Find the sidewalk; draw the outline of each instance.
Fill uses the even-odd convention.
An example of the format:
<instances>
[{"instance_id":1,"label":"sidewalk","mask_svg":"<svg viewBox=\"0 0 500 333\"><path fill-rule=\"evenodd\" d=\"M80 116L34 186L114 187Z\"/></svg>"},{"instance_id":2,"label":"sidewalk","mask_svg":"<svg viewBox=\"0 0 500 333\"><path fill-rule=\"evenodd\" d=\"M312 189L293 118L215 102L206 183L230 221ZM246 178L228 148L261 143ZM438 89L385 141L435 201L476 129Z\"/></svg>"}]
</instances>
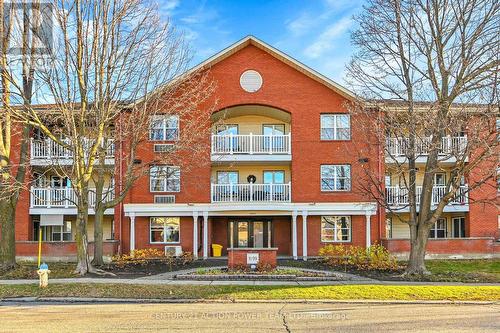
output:
<instances>
[{"instance_id":1,"label":"sidewalk","mask_svg":"<svg viewBox=\"0 0 500 333\"><path fill-rule=\"evenodd\" d=\"M340 281L250 281L232 280L228 281L214 280L203 281L191 280L146 279L142 278L129 279L111 278L97 278L84 277L80 278L49 279L49 284L66 284L77 283L88 284L92 283L107 284L120 284L143 285L237 285L264 286L281 285L304 286L333 285L397 285L420 286L500 286L500 283L471 283L449 282L422 282L400 281L382 281L370 279L362 280L364 279ZM38 284L39 280L17 279L15 280L0 280L0 285Z\"/></svg>"}]
</instances>

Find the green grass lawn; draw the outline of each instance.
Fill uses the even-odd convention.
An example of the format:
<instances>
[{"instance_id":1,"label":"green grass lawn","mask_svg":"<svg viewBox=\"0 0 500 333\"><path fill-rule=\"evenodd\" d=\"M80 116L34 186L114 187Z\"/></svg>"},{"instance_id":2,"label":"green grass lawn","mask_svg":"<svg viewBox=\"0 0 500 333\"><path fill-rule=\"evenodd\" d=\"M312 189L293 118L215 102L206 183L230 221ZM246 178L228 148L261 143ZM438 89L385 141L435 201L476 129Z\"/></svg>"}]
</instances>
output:
<instances>
[{"instance_id":1,"label":"green grass lawn","mask_svg":"<svg viewBox=\"0 0 500 333\"><path fill-rule=\"evenodd\" d=\"M490 259L486 260L430 260L426 261L427 268L434 274L413 279L428 281L463 282L495 282L500 283L500 259ZM35 263L28 263L24 262L19 264L14 270L0 272L0 279L38 279L36 272L37 268ZM72 273L75 267L75 263L49 263L49 267L51 271L50 278L58 278L77 277ZM384 274L376 271L354 272L360 274L369 276L378 279L401 279L402 271ZM287 265L293 265L297 267L324 269L330 269L322 264L311 260L306 262L302 261L287 261ZM151 270L149 266L140 267L129 267L128 272L140 276L158 273L157 268ZM190 266L181 267L178 269L193 268L208 263L200 260L195 262ZM339 267L338 270L343 271L343 267ZM164 271L168 271L165 267Z\"/></svg>"},{"instance_id":2,"label":"green grass lawn","mask_svg":"<svg viewBox=\"0 0 500 333\"><path fill-rule=\"evenodd\" d=\"M41 289L36 285L0 285L0 298L29 296L42 297L98 297L180 299L235 300L245 300L306 299L310 300L321 299L344 300L363 299L386 300L445 300L500 301L500 287L494 286L400 286L362 285L318 286L218 286L180 285L173 286L165 285L135 285L113 284L53 284L45 289Z\"/></svg>"},{"instance_id":3,"label":"green grass lawn","mask_svg":"<svg viewBox=\"0 0 500 333\"><path fill-rule=\"evenodd\" d=\"M36 263L26 262L20 262L14 269L6 271L0 271L0 279L39 279L38 275L36 272L38 267ZM48 263L50 271L50 278L59 278L78 277L73 272L75 269L75 263Z\"/></svg>"},{"instance_id":4,"label":"green grass lawn","mask_svg":"<svg viewBox=\"0 0 500 333\"><path fill-rule=\"evenodd\" d=\"M482 282L500 282L500 259L490 259L486 260L430 260L426 261L426 265L429 271L433 274L432 279L436 281L452 281L475 282L473 281Z\"/></svg>"}]
</instances>

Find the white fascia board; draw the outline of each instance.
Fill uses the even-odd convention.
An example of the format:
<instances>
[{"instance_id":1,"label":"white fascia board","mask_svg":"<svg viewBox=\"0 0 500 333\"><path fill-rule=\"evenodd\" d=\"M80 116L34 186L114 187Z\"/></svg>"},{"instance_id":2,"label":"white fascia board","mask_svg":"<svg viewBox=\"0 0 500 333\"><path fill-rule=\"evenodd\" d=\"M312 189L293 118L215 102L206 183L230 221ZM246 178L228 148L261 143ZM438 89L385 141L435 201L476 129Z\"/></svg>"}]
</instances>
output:
<instances>
[{"instance_id":1,"label":"white fascia board","mask_svg":"<svg viewBox=\"0 0 500 333\"><path fill-rule=\"evenodd\" d=\"M32 215L77 215L77 209L73 207L74 208L63 208L57 207L48 208L39 207L35 208L30 208L29 210L29 214ZM114 209L113 208L105 210L104 214L107 215L114 215ZM89 209L88 215L95 215L95 213L94 209Z\"/></svg>"},{"instance_id":2,"label":"white fascia board","mask_svg":"<svg viewBox=\"0 0 500 333\"><path fill-rule=\"evenodd\" d=\"M359 202L357 203L318 203L314 204L306 203L240 203L235 204L211 203L185 204L125 204L124 209L125 215L146 216L156 215L169 216L192 216L193 212L208 212L209 216L226 215L231 212L237 212L241 215L243 211L253 212L260 211L264 212L268 211L281 212L286 213L282 215L290 215L294 212L301 214L306 211L308 215L336 214L355 215L372 215L376 214L377 204L373 202Z\"/></svg>"}]
</instances>

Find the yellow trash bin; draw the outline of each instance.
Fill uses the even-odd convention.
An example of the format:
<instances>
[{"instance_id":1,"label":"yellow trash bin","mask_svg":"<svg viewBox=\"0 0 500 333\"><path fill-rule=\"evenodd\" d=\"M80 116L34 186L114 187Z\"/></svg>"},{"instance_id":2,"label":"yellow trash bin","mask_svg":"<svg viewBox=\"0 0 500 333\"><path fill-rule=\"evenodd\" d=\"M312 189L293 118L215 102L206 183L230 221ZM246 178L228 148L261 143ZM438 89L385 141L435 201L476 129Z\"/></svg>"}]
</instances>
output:
<instances>
[{"instance_id":1,"label":"yellow trash bin","mask_svg":"<svg viewBox=\"0 0 500 333\"><path fill-rule=\"evenodd\" d=\"M220 257L221 255L223 246L222 246L218 244L212 244L212 248L213 256L216 257Z\"/></svg>"}]
</instances>

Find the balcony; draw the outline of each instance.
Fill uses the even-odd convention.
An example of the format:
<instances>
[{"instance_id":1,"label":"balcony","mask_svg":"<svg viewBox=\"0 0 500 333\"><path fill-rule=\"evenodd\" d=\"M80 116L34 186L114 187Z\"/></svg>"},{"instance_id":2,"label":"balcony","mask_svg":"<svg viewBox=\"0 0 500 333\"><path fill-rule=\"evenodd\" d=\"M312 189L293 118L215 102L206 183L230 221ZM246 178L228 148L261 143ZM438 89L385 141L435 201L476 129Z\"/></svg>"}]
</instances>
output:
<instances>
[{"instance_id":1,"label":"balcony","mask_svg":"<svg viewBox=\"0 0 500 333\"><path fill-rule=\"evenodd\" d=\"M211 184L211 201L214 203L251 203L255 202L259 203L268 202L266 203L278 202L291 202L291 183L281 184L257 184L248 183L244 184Z\"/></svg>"},{"instance_id":2,"label":"balcony","mask_svg":"<svg viewBox=\"0 0 500 333\"><path fill-rule=\"evenodd\" d=\"M30 160L31 165L51 165L55 164L60 165L71 165L73 162L73 156L72 152L50 139L37 140L32 138L30 146L31 159ZM110 142L106 146L106 158L105 163L109 165L114 165L114 144Z\"/></svg>"},{"instance_id":3,"label":"balcony","mask_svg":"<svg viewBox=\"0 0 500 333\"><path fill-rule=\"evenodd\" d=\"M457 137L448 136L443 138L439 150L440 161L453 162L456 162L456 157L464 153L467 146L467 137L463 136ZM390 138L386 138L386 150L389 156L386 156L386 163L393 163L397 162L401 163L405 162L409 144L409 139L401 137L395 138ZM431 146L432 137L425 137L416 139L416 147L417 163L425 163Z\"/></svg>"},{"instance_id":4,"label":"balcony","mask_svg":"<svg viewBox=\"0 0 500 333\"><path fill-rule=\"evenodd\" d=\"M76 206L77 198L73 189L71 188L58 188L48 187L42 188L32 187L30 197L30 208L75 208ZM96 193L95 188L91 188L89 194L89 207L94 207L96 203ZM111 189L104 193L104 201L110 201L114 199L114 190Z\"/></svg>"},{"instance_id":5,"label":"balcony","mask_svg":"<svg viewBox=\"0 0 500 333\"><path fill-rule=\"evenodd\" d=\"M397 186L386 186L386 200L388 205L399 211L409 211L408 204L409 204L408 189ZM445 209L445 212L460 211L468 211L468 188L466 185L459 188L455 197L452 201L449 202ZM439 203L446 193L446 186L434 186L432 192L432 199L431 204L436 205ZM419 205L422 191L422 186L416 186L416 197L417 205Z\"/></svg>"},{"instance_id":6,"label":"balcony","mask_svg":"<svg viewBox=\"0 0 500 333\"><path fill-rule=\"evenodd\" d=\"M212 135L211 146L211 151L212 161L291 161L291 134L277 135L258 135L250 134L246 135L232 134L227 135Z\"/></svg>"}]
</instances>

